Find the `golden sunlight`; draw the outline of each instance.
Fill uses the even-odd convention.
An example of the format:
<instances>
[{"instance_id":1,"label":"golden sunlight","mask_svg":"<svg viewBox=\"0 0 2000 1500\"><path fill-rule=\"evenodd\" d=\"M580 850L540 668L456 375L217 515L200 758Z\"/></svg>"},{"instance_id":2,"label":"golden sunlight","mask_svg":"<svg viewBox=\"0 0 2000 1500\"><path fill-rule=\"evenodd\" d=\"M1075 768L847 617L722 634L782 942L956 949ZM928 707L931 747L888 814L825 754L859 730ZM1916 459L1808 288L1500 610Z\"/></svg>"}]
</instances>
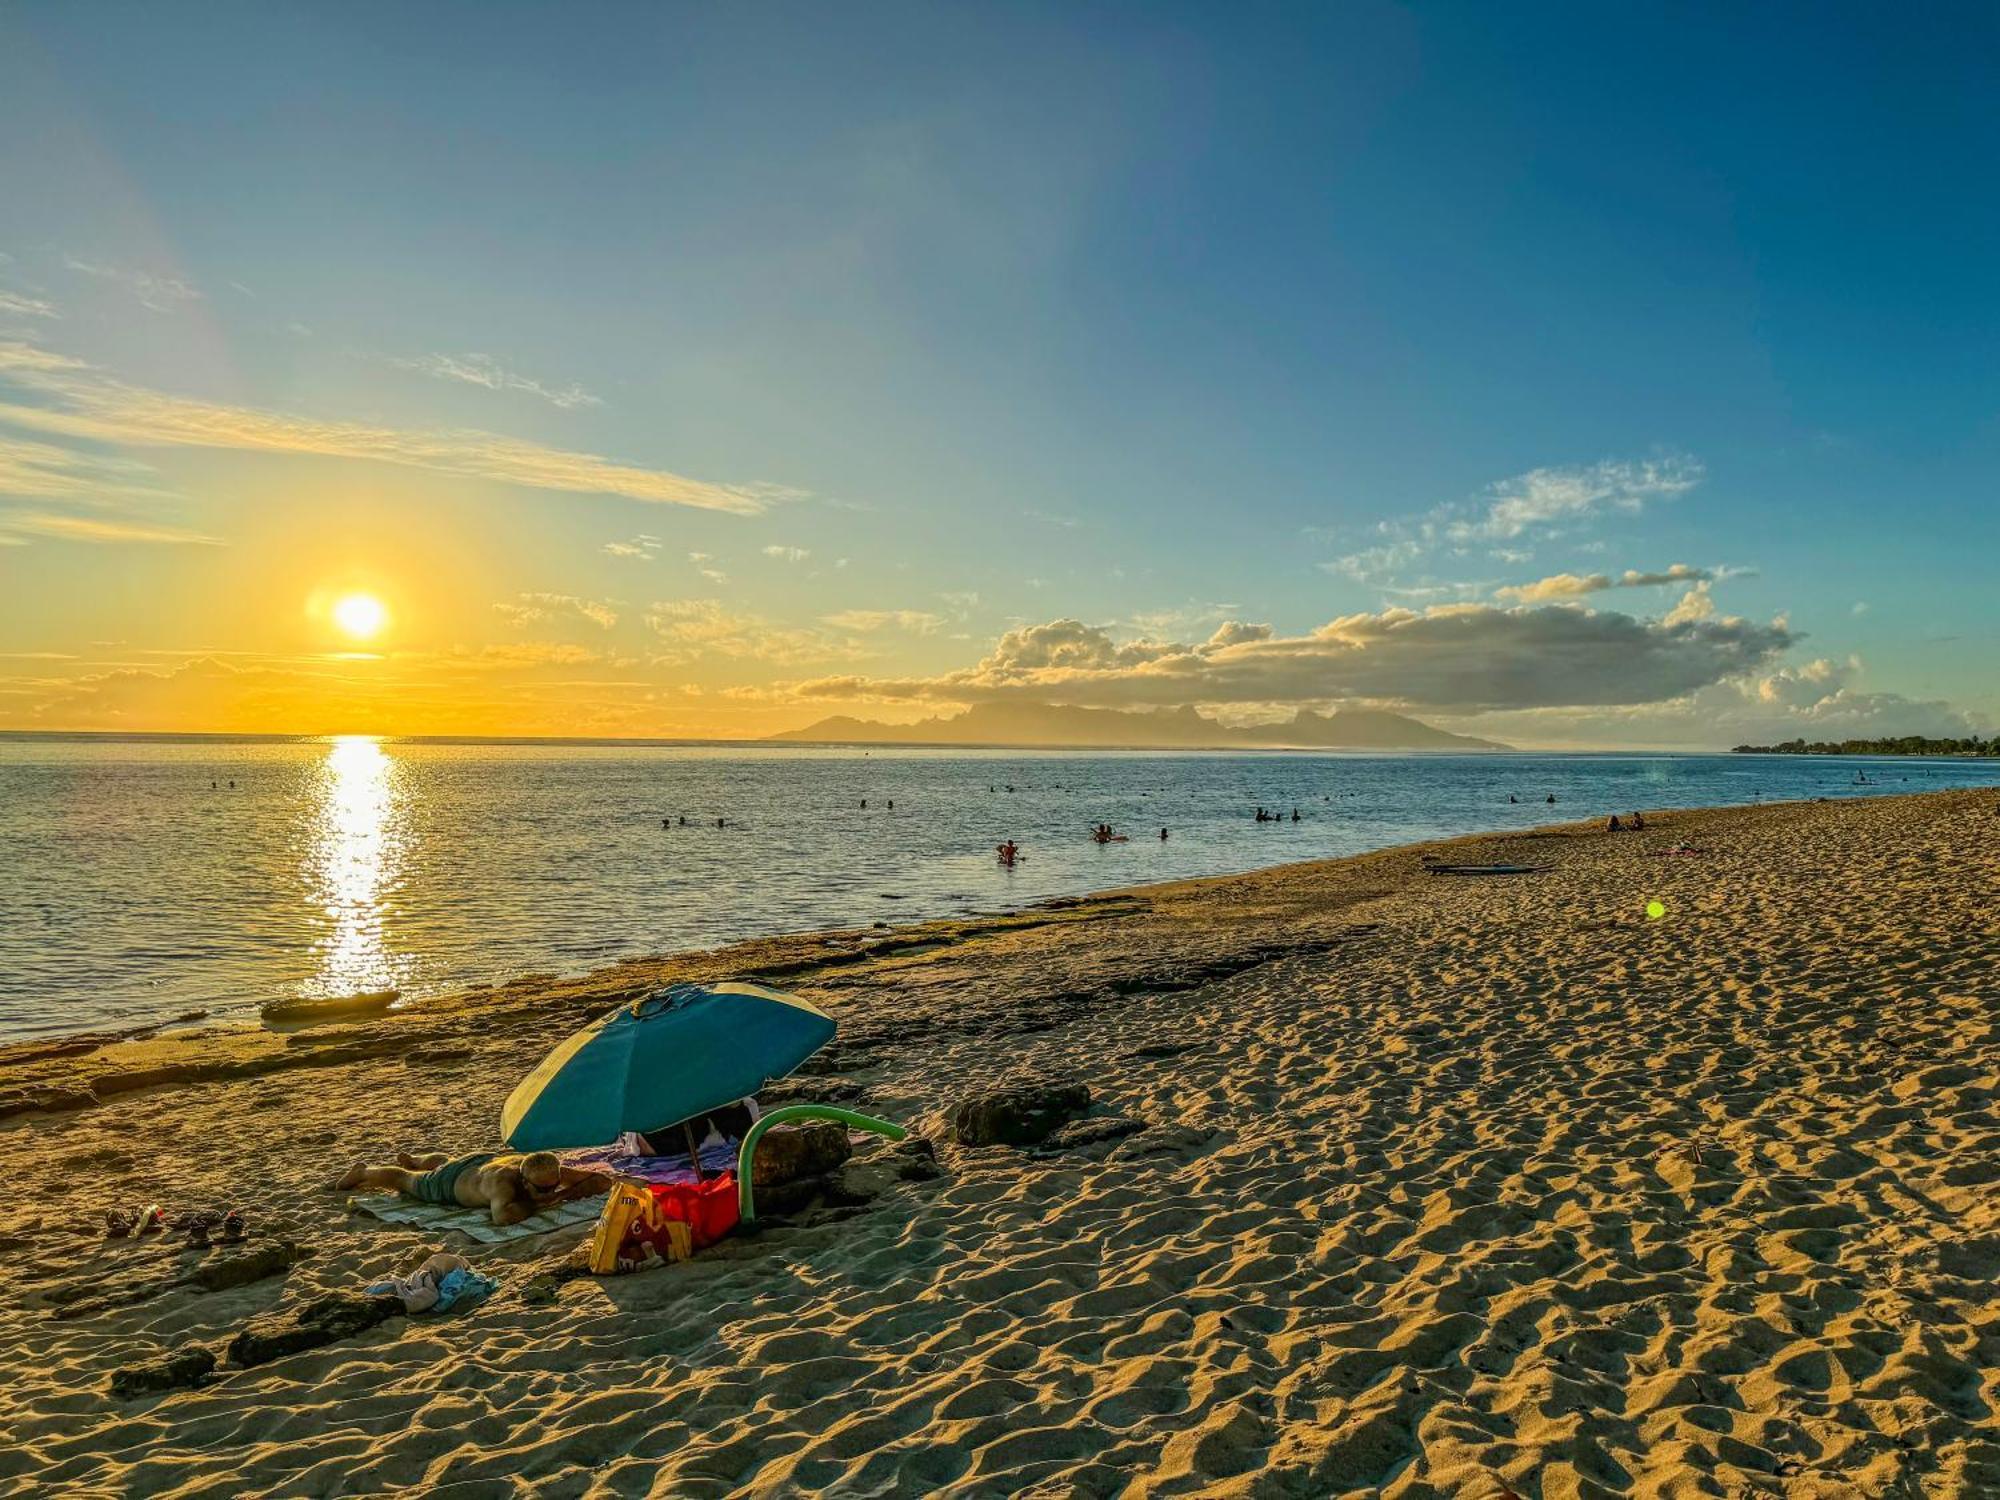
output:
<instances>
[{"instance_id":1,"label":"golden sunlight","mask_svg":"<svg viewBox=\"0 0 2000 1500\"><path fill-rule=\"evenodd\" d=\"M388 622L388 610L380 599L368 593L351 593L338 598L331 607L331 616L336 626L347 636L358 641L365 641L379 634Z\"/></svg>"}]
</instances>

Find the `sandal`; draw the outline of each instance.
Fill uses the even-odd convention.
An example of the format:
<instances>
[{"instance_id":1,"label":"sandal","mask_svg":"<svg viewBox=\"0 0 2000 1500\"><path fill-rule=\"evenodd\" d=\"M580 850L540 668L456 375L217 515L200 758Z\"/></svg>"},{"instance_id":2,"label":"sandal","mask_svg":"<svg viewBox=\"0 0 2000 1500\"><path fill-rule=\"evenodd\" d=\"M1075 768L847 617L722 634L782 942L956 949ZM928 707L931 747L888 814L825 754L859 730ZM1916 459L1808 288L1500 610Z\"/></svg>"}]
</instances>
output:
<instances>
[{"instance_id":1,"label":"sandal","mask_svg":"<svg viewBox=\"0 0 2000 1500\"><path fill-rule=\"evenodd\" d=\"M135 1226L135 1220L123 1212L116 1210L108 1210L104 1212L105 1234L106 1239L122 1239L131 1235Z\"/></svg>"}]
</instances>

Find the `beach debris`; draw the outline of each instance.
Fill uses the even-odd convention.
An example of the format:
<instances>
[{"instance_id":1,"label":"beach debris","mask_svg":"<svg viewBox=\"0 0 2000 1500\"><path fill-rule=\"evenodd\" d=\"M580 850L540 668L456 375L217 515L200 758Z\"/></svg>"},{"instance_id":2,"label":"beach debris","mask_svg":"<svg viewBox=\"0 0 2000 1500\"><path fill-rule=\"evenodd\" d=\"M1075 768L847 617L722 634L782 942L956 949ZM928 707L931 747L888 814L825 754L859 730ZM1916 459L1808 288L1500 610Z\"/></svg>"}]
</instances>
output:
<instances>
[{"instance_id":1,"label":"beach debris","mask_svg":"<svg viewBox=\"0 0 2000 1500\"><path fill-rule=\"evenodd\" d=\"M118 1367L111 1372L108 1380L109 1392L113 1398L122 1400L202 1385L210 1379L218 1363L217 1356L210 1349L197 1345L189 1345L157 1359Z\"/></svg>"},{"instance_id":2,"label":"beach debris","mask_svg":"<svg viewBox=\"0 0 2000 1500\"><path fill-rule=\"evenodd\" d=\"M400 990L392 988L347 996L315 999L291 999L268 1002L260 1008L260 1019L266 1023L290 1026L307 1026L322 1022L385 1012L400 998Z\"/></svg>"},{"instance_id":3,"label":"beach debris","mask_svg":"<svg viewBox=\"0 0 2000 1500\"><path fill-rule=\"evenodd\" d=\"M1024 1146L1040 1144L1061 1125L1086 1113L1092 1098L1087 1085L1068 1083L1031 1083L1009 1087L961 1101L950 1116L953 1139L961 1145L978 1146L1001 1144Z\"/></svg>"},{"instance_id":4,"label":"beach debris","mask_svg":"<svg viewBox=\"0 0 2000 1500\"><path fill-rule=\"evenodd\" d=\"M290 1311L253 1319L230 1337L226 1352L232 1365L248 1368L358 1335L407 1312L400 1296L333 1292L320 1295Z\"/></svg>"}]
</instances>

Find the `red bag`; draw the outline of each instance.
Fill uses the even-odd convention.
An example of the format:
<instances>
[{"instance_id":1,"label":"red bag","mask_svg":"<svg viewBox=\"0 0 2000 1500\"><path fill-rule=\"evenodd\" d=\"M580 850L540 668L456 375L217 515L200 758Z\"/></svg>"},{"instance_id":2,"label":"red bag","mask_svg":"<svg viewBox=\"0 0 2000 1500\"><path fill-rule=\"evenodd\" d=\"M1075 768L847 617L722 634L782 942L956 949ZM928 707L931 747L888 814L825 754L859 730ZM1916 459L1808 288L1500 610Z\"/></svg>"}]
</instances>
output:
<instances>
[{"instance_id":1,"label":"red bag","mask_svg":"<svg viewBox=\"0 0 2000 1500\"><path fill-rule=\"evenodd\" d=\"M652 1199L653 1213L635 1217L625 1233L625 1243L633 1249L643 1244L652 1243L663 1257L675 1260L672 1226L683 1226L692 1249L698 1251L718 1242L736 1228L740 1220L736 1172L727 1171L700 1183L649 1183L643 1189Z\"/></svg>"}]
</instances>

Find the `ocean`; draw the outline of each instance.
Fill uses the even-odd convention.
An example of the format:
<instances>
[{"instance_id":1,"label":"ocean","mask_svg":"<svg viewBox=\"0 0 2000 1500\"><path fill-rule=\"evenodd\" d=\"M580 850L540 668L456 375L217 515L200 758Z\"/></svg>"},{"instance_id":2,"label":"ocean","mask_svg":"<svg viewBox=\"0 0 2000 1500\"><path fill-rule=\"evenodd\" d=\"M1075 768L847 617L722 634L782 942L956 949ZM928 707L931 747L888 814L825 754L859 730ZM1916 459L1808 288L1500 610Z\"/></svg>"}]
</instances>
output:
<instances>
[{"instance_id":1,"label":"ocean","mask_svg":"<svg viewBox=\"0 0 2000 1500\"><path fill-rule=\"evenodd\" d=\"M789 932L1011 909L1053 897L1367 851L1413 840L1650 808L1893 793L2000 782L1995 762L1633 754L1203 754L412 742L355 737L287 741L0 737L0 1039L168 1021L189 1011L251 1016L264 1001L400 988L406 1002L465 985ZM1013 869L999 866L992 847L1011 836L1025 853ZM1096 845L1087 830L1108 821L1130 842ZM1253 821L1258 805L1283 814L1275 824Z\"/></svg>"}]
</instances>

